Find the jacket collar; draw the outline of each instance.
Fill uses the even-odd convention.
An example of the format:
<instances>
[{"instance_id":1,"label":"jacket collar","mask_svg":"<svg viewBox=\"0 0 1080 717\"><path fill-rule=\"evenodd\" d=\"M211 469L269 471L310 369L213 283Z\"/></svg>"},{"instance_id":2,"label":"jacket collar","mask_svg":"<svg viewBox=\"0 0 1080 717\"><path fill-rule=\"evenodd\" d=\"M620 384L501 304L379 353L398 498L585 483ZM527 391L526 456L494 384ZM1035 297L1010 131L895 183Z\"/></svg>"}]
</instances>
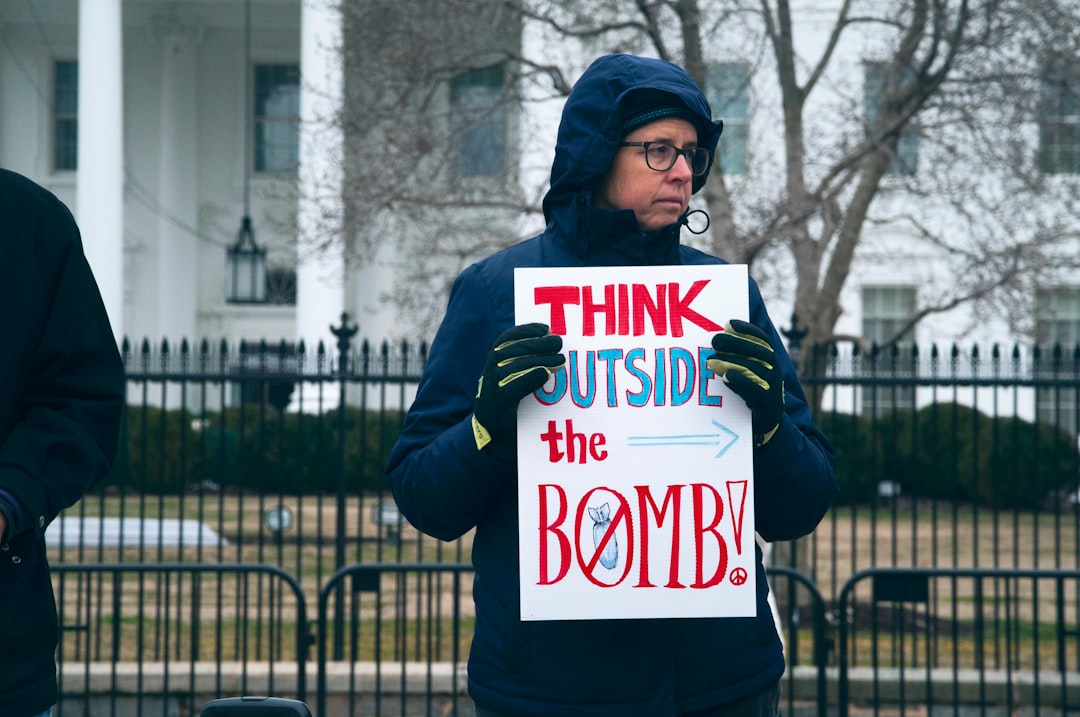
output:
<instances>
[{"instance_id":1,"label":"jacket collar","mask_svg":"<svg viewBox=\"0 0 1080 717\"><path fill-rule=\"evenodd\" d=\"M555 240L586 266L661 265L678 263L678 251L681 220L652 233L641 233L633 210L616 210L594 205L592 192L579 192L573 202L564 206L552 216Z\"/></svg>"}]
</instances>

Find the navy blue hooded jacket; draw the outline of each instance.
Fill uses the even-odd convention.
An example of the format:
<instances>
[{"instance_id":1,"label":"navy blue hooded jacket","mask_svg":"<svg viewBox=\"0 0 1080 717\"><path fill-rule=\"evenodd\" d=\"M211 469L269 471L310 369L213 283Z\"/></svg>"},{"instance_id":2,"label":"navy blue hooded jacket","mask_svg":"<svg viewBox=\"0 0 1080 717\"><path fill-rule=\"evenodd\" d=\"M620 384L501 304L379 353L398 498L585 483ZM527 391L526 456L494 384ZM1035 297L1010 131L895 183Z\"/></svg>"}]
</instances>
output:
<instances>
[{"instance_id":1,"label":"navy blue hooded jacket","mask_svg":"<svg viewBox=\"0 0 1080 717\"><path fill-rule=\"evenodd\" d=\"M426 368L387 469L397 504L413 526L439 539L454 540L475 527L473 550L476 626L469 659L469 691L476 705L514 715L657 717L713 708L744 699L774 684L784 671L782 648L766 599L768 588L758 550L758 610L755 618L521 622L519 609L516 456L501 460L477 449L470 424L477 383L492 344L514 321L513 268L715 264L723 261L679 243L680 222L643 236L632 211L595 207L591 193L610 168L622 136L618 111L628 92L647 88L672 93L695 115L700 147L715 148L720 132L703 94L685 71L670 63L620 54L599 58L578 80L564 107L544 210L548 225L543 233L469 266L455 281L444 320L432 343ZM820 521L837 490L829 444L815 427L803 392L754 282L750 281L750 320L766 332L781 359L786 387L786 414L776 435L754 455L756 528L765 540L791 540L810 533ZM702 187L707 175L694 179L694 192Z\"/></svg>"}]
</instances>

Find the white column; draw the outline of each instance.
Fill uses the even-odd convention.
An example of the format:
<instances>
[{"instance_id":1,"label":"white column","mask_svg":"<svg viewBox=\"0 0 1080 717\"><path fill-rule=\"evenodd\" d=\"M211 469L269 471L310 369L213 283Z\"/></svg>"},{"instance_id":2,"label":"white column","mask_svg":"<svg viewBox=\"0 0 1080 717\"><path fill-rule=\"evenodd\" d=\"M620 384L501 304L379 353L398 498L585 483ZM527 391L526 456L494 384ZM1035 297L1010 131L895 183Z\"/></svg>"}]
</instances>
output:
<instances>
[{"instance_id":1,"label":"white column","mask_svg":"<svg viewBox=\"0 0 1080 717\"><path fill-rule=\"evenodd\" d=\"M338 325L344 308L344 262L341 195L343 135L338 118L343 90L342 60L340 53L342 39L342 20L333 0L305 0L302 5L301 22L301 60L300 129L297 298L296 316L297 338L305 341L308 355L313 356L320 340L325 341L328 352L335 351L334 339L329 330L331 324Z\"/></svg>"},{"instance_id":2,"label":"white column","mask_svg":"<svg viewBox=\"0 0 1080 717\"><path fill-rule=\"evenodd\" d=\"M121 0L79 0L78 55L79 76L76 216L81 230L86 254L99 286L117 339L124 334L124 281L123 270L124 220L124 183L122 29Z\"/></svg>"},{"instance_id":3,"label":"white column","mask_svg":"<svg viewBox=\"0 0 1080 717\"><path fill-rule=\"evenodd\" d=\"M162 57L160 134L158 194L164 210L158 220L157 265L157 302L156 329L160 337L167 338L175 350L183 337L195 343L197 304L197 238L179 227L172 217L191 227L198 226L196 189L198 184L197 145L196 41L194 32L174 29L161 36Z\"/></svg>"}]
</instances>

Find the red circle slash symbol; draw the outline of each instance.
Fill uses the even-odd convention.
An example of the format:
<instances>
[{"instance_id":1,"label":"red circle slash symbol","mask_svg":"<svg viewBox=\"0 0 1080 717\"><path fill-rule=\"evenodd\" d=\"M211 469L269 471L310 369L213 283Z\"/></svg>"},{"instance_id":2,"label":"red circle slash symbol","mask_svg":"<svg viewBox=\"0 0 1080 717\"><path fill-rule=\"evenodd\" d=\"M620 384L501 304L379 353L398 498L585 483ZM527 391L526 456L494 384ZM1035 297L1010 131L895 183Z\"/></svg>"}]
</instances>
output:
<instances>
[{"instance_id":1,"label":"red circle slash symbol","mask_svg":"<svg viewBox=\"0 0 1080 717\"><path fill-rule=\"evenodd\" d=\"M745 584L747 582L748 576L746 569L741 567L738 567L732 570L730 578L732 584L737 586Z\"/></svg>"}]
</instances>

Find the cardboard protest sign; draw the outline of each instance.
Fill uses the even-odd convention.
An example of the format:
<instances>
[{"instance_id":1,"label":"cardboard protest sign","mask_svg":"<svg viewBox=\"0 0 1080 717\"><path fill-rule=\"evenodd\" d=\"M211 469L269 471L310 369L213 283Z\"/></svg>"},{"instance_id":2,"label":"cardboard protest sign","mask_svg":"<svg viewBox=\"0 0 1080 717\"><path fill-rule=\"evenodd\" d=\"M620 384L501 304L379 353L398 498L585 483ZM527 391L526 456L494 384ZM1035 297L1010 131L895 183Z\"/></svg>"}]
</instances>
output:
<instances>
[{"instance_id":1,"label":"cardboard protest sign","mask_svg":"<svg viewBox=\"0 0 1080 717\"><path fill-rule=\"evenodd\" d=\"M745 403L705 366L713 336L729 318L748 319L748 279L745 265L520 269L515 270L515 323L543 322L563 338L567 362L544 387L521 402L518 417L521 619L534 620L754 616L756 603L751 419Z\"/></svg>"}]
</instances>

